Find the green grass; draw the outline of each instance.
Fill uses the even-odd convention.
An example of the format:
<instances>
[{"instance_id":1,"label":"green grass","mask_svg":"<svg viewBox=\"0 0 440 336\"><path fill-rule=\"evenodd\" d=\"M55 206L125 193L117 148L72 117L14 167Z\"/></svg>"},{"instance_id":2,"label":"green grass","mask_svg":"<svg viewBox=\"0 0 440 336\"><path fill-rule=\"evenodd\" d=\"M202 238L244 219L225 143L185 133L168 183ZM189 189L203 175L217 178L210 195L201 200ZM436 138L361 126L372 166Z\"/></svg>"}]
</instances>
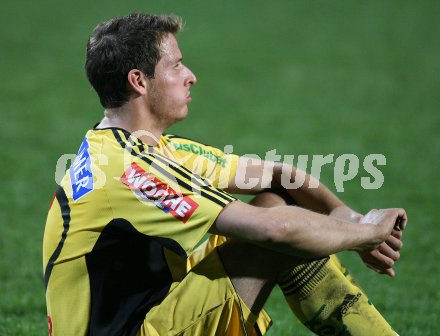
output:
<instances>
[{"instance_id":1,"label":"green grass","mask_svg":"<svg viewBox=\"0 0 440 336\"><path fill-rule=\"evenodd\" d=\"M0 335L45 335L46 326L41 248L46 212L55 187L54 174L56 161L63 153L75 153L84 134L102 115L102 110L83 73L84 45L91 30L100 20L134 11L173 12L183 16L187 22L187 31L179 38L186 63L198 76L188 119L171 130L219 147L233 143L236 154L255 153L261 155L274 148L281 154L333 154L353 153L362 158L371 153L383 153L387 158L387 165L382 168L386 183L378 190L362 190L359 177L344 184L345 191L338 195L359 212L374 208L402 206L406 208L410 219L401 260L396 267L398 276L394 279L377 276L363 266L355 255L348 253L341 256L379 309L401 335L438 335L440 296L438 285L440 246L437 241L440 236L439 216L440 93L440 3L436 1L260 1L101 1L93 2L81 0L73 2L45 1L36 2L14 1L3 2L0 9L1 73L0 93L1 181L0 210ZM270 335L310 335L291 315L277 289L267 306L275 322ZM332 165L324 168L322 178L334 190Z\"/></svg>"}]
</instances>

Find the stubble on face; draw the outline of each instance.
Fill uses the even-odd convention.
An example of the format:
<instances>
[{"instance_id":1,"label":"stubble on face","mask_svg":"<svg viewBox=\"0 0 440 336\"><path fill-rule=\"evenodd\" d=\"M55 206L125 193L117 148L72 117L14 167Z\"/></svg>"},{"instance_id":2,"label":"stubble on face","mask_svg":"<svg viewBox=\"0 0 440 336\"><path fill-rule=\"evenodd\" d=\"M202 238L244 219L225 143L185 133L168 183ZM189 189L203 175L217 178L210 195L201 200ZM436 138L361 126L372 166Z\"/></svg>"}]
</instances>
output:
<instances>
[{"instance_id":1,"label":"stubble on face","mask_svg":"<svg viewBox=\"0 0 440 336\"><path fill-rule=\"evenodd\" d=\"M171 33L164 38L160 46L161 59L156 66L154 78L149 80L150 82L149 99L151 112L160 123L166 128L175 122L184 119L187 114L187 104L180 100L179 94L179 90L183 88L183 79L181 78L172 71L172 65L182 58L176 39Z\"/></svg>"}]
</instances>

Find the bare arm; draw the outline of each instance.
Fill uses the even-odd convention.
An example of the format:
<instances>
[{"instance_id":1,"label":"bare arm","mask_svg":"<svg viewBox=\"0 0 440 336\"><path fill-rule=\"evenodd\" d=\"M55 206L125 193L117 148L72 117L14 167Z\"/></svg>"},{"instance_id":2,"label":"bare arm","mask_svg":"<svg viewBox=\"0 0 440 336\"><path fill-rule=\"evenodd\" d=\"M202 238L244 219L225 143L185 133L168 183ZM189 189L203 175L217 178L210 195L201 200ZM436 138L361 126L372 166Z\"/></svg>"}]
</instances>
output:
<instances>
[{"instance_id":1,"label":"bare arm","mask_svg":"<svg viewBox=\"0 0 440 336\"><path fill-rule=\"evenodd\" d=\"M330 215L343 221L358 223L362 221L363 215L353 210L345 204L323 184L318 181L312 176L301 170L293 166L286 164L269 162L260 160L250 160L241 156L235 177L230 183L227 190L234 193L241 193L254 194L269 188L272 189L284 189L287 194L297 203L304 208L317 212ZM397 231L395 229L385 242L378 245L376 249L372 250L363 250L359 251L360 256L365 264L370 268L377 272L391 276L395 275L393 265L400 257L399 251L402 247L402 231Z\"/></svg>"},{"instance_id":2,"label":"bare arm","mask_svg":"<svg viewBox=\"0 0 440 336\"><path fill-rule=\"evenodd\" d=\"M370 250L382 242L389 236L398 217L405 213L402 209L389 209L380 219L380 223L357 225L300 208L292 206L286 206L274 208L261 208L252 206L242 202L236 201L224 208L210 232L242 240L279 252L299 257L311 258L324 256L348 249L361 250Z\"/></svg>"},{"instance_id":3,"label":"bare arm","mask_svg":"<svg viewBox=\"0 0 440 336\"><path fill-rule=\"evenodd\" d=\"M233 178L228 186L227 191L234 193L254 194L259 192L268 188L277 189L284 189L301 207L321 213L330 214L332 210L338 207L343 207L346 205L323 184L318 181L317 179L303 171L291 165L260 160L250 160L244 157L240 157L235 178Z\"/></svg>"}]
</instances>

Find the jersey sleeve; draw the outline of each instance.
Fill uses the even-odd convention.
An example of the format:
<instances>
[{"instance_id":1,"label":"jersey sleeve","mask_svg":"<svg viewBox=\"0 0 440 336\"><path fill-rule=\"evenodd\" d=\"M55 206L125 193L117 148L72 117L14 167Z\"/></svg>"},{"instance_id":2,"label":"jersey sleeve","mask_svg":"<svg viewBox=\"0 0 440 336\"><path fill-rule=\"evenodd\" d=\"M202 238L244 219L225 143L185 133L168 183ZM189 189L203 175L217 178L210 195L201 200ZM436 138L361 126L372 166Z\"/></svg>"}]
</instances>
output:
<instances>
[{"instance_id":1,"label":"jersey sleeve","mask_svg":"<svg viewBox=\"0 0 440 336\"><path fill-rule=\"evenodd\" d=\"M173 156L173 158L186 168L204 178L209 180L212 185L217 188L223 189L227 187L229 183L235 176L238 164L239 156L234 154L223 151L215 147L203 144L199 142L175 135L164 135L165 143L167 148L166 152Z\"/></svg>"}]
</instances>

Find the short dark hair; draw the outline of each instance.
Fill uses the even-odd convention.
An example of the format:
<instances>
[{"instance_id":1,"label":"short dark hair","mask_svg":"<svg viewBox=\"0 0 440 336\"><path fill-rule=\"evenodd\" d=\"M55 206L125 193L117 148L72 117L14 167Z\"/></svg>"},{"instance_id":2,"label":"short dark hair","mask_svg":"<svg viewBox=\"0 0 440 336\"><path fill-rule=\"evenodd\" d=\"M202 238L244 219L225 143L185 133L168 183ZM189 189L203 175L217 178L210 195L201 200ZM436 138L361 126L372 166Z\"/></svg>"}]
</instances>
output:
<instances>
[{"instance_id":1,"label":"short dark hair","mask_svg":"<svg viewBox=\"0 0 440 336\"><path fill-rule=\"evenodd\" d=\"M153 15L145 13L134 13L127 16L114 18L99 24L90 35L87 46L85 69L89 81L97 93L103 108L113 108L120 107L129 100L131 92L128 85L127 76L131 69L137 69L143 72L148 78L154 78L155 66L161 60L160 44L169 33L175 34L182 30L183 25L180 17L173 15Z\"/></svg>"}]
</instances>

